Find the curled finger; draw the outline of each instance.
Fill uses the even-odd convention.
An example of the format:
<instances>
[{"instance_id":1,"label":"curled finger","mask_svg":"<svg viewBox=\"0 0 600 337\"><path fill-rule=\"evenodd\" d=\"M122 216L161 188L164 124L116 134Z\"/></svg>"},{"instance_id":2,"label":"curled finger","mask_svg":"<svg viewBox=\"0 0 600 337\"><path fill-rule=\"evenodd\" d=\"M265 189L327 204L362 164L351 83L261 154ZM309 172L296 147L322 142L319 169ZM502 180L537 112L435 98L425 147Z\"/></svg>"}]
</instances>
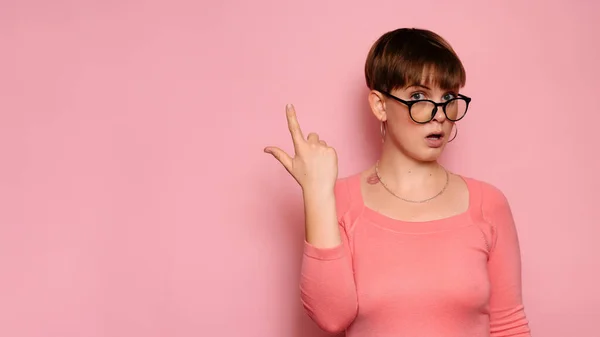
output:
<instances>
[{"instance_id":1,"label":"curled finger","mask_svg":"<svg viewBox=\"0 0 600 337\"><path fill-rule=\"evenodd\" d=\"M318 143L320 142L318 134L314 133L310 133L307 138L308 142L314 143Z\"/></svg>"}]
</instances>

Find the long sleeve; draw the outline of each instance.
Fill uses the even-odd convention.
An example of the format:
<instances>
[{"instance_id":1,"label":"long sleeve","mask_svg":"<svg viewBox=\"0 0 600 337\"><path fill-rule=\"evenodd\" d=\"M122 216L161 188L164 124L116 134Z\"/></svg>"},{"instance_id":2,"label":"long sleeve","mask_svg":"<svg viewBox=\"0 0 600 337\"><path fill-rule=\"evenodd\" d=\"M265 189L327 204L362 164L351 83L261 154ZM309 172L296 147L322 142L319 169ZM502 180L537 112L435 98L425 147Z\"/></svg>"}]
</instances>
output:
<instances>
[{"instance_id":1,"label":"long sleeve","mask_svg":"<svg viewBox=\"0 0 600 337\"><path fill-rule=\"evenodd\" d=\"M490 329L491 337L530 337L531 334L522 299L521 270L521 260L518 236L513 216L508 202L503 193L491 185L487 185L483 197L483 212L486 219L492 226L493 231L488 267L491 288L490 307Z\"/></svg>"},{"instance_id":2,"label":"long sleeve","mask_svg":"<svg viewBox=\"0 0 600 337\"><path fill-rule=\"evenodd\" d=\"M345 180L339 180L335 187L336 207L337 215L342 242L339 246L325 249L318 248L305 241L301 272L300 287L302 303L307 313L320 328L331 333L337 333L343 331L352 323L356 316L358 304L353 270L348 227L345 223L346 215L350 207L350 193Z\"/></svg>"}]
</instances>

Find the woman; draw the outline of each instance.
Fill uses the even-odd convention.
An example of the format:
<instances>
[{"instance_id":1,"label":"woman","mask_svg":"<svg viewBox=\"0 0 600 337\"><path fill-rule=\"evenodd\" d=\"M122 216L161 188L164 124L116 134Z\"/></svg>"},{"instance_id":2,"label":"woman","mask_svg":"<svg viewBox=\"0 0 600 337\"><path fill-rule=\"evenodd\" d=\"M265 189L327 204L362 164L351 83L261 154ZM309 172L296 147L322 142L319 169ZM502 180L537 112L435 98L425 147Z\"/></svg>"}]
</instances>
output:
<instances>
[{"instance_id":1,"label":"woman","mask_svg":"<svg viewBox=\"0 0 600 337\"><path fill-rule=\"evenodd\" d=\"M464 87L466 78L462 63L446 40L431 31L416 29L398 29L381 36L371 48L365 66L366 81L370 90L368 100L374 116L380 121L383 146L380 159L366 171L338 180L336 152L313 132L304 138L292 106L287 106L287 118L295 149L293 158L278 148L269 146L264 150L279 160L302 188L305 208L306 236L300 283L302 301L310 317L323 329L330 332L346 331L347 337L436 337L531 336L522 301L519 243L509 204L501 191L488 183L451 173L437 162L448 142L452 140L456 123L465 116L471 99L457 92Z\"/></svg>"}]
</instances>

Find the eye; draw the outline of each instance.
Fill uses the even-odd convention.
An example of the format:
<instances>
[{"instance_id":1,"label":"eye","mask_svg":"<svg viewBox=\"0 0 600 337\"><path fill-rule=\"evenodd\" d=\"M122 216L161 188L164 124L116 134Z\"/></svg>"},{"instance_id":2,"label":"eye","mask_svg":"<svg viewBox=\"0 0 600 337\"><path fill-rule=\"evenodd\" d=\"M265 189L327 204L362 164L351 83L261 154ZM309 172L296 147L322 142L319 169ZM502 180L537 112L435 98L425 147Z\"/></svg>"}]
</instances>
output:
<instances>
[{"instance_id":1,"label":"eye","mask_svg":"<svg viewBox=\"0 0 600 337\"><path fill-rule=\"evenodd\" d=\"M420 92L415 92L417 93L413 93L410 97L411 100L421 100L425 99L425 98L424 94Z\"/></svg>"},{"instance_id":2,"label":"eye","mask_svg":"<svg viewBox=\"0 0 600 337\"><path fill-rule=\"evenodd\" d=\"M446 93L442 98L443 101L448 101L457 97L456 96L454 93Z\"/></svg>"}]
</instances>

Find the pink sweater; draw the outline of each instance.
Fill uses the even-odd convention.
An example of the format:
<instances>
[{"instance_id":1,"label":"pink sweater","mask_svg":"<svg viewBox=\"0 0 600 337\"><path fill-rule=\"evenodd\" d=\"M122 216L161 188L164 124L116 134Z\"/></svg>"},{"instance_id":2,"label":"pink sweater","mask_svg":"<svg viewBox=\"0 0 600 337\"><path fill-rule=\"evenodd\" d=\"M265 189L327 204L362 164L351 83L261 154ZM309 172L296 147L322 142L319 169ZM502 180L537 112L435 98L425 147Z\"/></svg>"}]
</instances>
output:
<instances>
[{"instance_id":1,"label":"pink sweater","mask_svg":"<svg viewBox=\"0 0 600 337\"><path fill-rule=\"evenodd\" d=\"M509 205L502 192L487 183L464 177L470 193L470 204L467 212L449 218L426 222L407 222L388 218L364 205L360 188L359 174L338 180L335 190L339 223L344 243L331 249L320 249L305 242L300 284L302 302L309 316L323 329L330 332L346 331L346 337L470 337L531 336L522 301L521 288L521 267L518 237Z\"/></svg>"}]
</instances>

